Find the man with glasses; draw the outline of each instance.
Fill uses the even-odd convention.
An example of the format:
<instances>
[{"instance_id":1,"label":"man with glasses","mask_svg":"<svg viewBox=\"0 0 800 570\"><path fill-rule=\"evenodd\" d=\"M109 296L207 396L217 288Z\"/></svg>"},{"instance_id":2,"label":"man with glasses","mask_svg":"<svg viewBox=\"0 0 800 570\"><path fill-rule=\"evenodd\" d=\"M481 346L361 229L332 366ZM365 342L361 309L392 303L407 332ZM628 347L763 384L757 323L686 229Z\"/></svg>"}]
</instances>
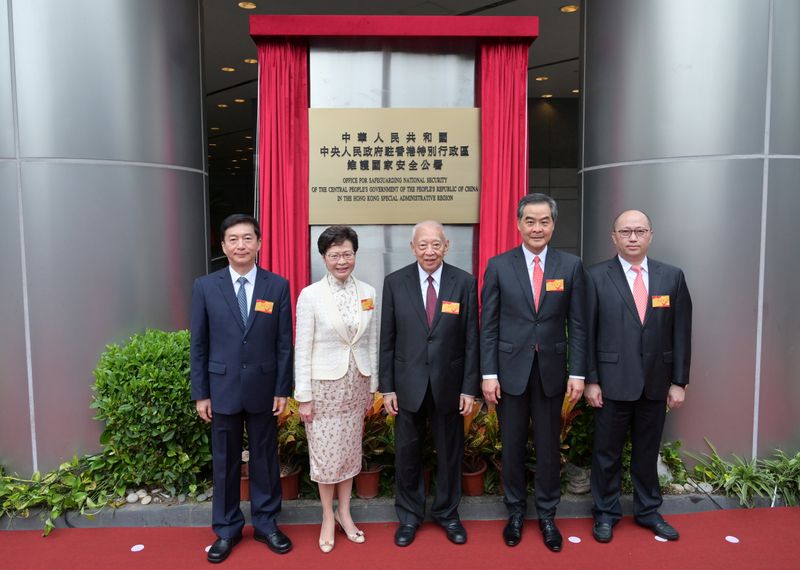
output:
<instances>
[{"instance_id":1,"label":"man with glasses","mask_svg":"<svg viewBox=\"0 0 800 570\"><path fill-rule=\"evenodd\" d=\"M588 268L588 304L589 310L587 400L596 410L591 482L593 501L593 536L598 542L607 543L612 539L613 527L621 517L620 497L622 451L629 431L632 443L631 473L634 489L634 518L636 523L653 531L657 536L667 540L678 540L679 533L662 518L658 511L662 501L657 470L657 464L666 410L680 407L684 400L690 369L692 303L682 270L646 257L654 234L649 216L635 209L620 213L613 222L611 238L617 250L617 256Z\"/></svg>"},{"instance_id":2,"label":"man with glasses","mask_svg":"<svg viewBox=\"0 0 800 570\"><path fill-rule=\"evenodd\" d=\"M429 422L437 455L436 492L432 506L432 517L445 531L447 538L456 545L466 543L467 535L459 517L464 436L462 416L470 413L479 388L479 341L476 279L470 274L443 261L449 247L442 225L434 221L426 221L415 225L410 248L418 261L386 276L384 281L380 337L379 389L383 394L387 414L395 416L396 510L400 524L395 534L395 545L403 547L412 543L418 527L424 519L425 502L423 478L422 445Z\"/></svg>"}]
</instances>

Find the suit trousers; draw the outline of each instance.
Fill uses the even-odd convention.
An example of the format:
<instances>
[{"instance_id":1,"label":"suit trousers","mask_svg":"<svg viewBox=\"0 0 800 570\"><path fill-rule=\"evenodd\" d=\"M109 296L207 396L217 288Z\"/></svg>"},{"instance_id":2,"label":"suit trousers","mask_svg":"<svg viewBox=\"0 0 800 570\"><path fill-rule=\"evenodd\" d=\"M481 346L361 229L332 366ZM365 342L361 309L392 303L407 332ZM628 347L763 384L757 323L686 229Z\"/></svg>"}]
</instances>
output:
<instances>
[{"instance_id":1,"label":"suit trousers","mask_svg":"<svg viewBox=\"0 0 800 570\"><path fill-rule=\"evenodd\" d=\"M277 421L270 410L260 413L249 413L245 411L231 415L214 412L212 418L212 459L214 491L212 509L212 528L218 537L229 538L240 536L245 522L240 506L241 457L244 425L247 426L249 453L249 480L251 500L251 518L255 531L268 536L277 529L276 518L281 509L281 496L280 473L277 451Z\"/></svg>"},{"instance_id":2,"label":"suit trousers","mask_svg":"<svg viewBox=\"0 0 800 570\"><path fill-rule=\"evenodd\" d=\"M505 497L504 501L510 513L525 513L527 504L527 485L525 461L530 422L532 421L536 461L535 494L538 518L554 518L560 498L560 416L564 393L551 397L546 396L543 390L537 355L534 360L527 385L522 395L513 395L503 392L497 408L502 446L502 474Z\"/></svg>"},{"instance_id":3,"label":"suit trousers","mask_svg":"<svg viewBox=\"0 0 800 570\"><path fill-rule=\"evenodd\" d=\"M603 407L595 409L595 424L591 480L591 489L593 500L593 513L595 520L614 524L623 517L620 503L623 447L629 430L631 434L632 451L631 462L631 474L634 491L633 515L637 520L648 523L659 520L658 509L663 504L657 470L657 463L666 412L666 400L648 400L643 395L637 401L622 401L603 398Z\"/></svg>"},{"instance_id":4,"label":"suit trousers","mask_svg":"<svg viewBox=\"0 0 800 570\"><path fill-rule=\"evenodd\" d=\"M463 419L458 412L444 413L436 409L429 382L423 402L418 411L412 412L401 407L395 421L396 475L396 512L401 524L419 525L424 520L425 504L422 452L428 421L431 427L437 457L436 482L436 491L431 511L432 517L441 524L459 520L458 507L461 497L461 480L464 442Z\"/></svg>"}]
</instances>

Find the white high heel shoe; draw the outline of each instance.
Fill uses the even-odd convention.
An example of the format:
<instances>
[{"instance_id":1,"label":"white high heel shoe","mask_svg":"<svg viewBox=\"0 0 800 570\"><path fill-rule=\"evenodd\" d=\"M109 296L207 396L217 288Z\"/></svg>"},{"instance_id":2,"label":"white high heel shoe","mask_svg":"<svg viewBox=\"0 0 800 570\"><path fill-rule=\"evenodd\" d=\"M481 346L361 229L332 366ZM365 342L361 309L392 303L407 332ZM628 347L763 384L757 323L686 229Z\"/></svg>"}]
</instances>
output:
<instances>
[{"instance_id":1,"label":"white high heel shoe","mask_svg":"<svg viewBox=\"0 0 800 570\"><path fill-rule=\"evenodd\" d=\"M334 512L334 519L337 525L351 542L360 544L365 542L365 536L363 530L358 530L353 534L348 534L345 529L340 519L339 520L338 512Z\"/></svg>"}]
</instances>

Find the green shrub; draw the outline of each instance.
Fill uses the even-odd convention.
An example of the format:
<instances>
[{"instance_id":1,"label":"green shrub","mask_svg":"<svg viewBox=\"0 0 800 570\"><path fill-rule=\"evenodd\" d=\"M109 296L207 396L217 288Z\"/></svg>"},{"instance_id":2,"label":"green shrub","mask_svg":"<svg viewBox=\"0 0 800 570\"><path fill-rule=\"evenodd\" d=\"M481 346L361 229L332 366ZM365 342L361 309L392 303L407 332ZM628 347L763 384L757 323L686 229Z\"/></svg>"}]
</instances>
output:
<instances>
[{"instance_id":1,"label":"green shrub","mask_svg":"<svg viewBox=\"0 0 800 570\"><path fill-rule=\"evenodd\" d=\"M134 335L126 346L108 345L94 372L96 380L91 407L97 410L96 419L106 423L99 442L105 447L102 455L106 473L116 488L153 484L166 488L172 493L184 491L194 492L199 484L208 478L211 457L208 428L198 417L191 399L189 375L190 364L188 331L169 332L148 329L144 334Z\"/></svg>"}]
</instances>

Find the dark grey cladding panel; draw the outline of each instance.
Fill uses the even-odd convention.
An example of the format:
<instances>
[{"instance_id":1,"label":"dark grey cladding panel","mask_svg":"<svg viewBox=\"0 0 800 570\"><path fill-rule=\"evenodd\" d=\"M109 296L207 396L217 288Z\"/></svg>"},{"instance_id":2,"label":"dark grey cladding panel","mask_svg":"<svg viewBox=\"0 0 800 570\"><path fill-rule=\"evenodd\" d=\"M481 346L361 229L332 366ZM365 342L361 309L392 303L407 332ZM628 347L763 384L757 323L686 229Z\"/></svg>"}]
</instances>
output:
<instances>
[{"instance_id":1,"label":"dark grey cladding panel","mask_svg":"<svg viewBox=\"0 0 800 570\"><path fill-rule=\"evenodd\" d=\"M800 313L797 284L800 277L800 267L797 262L800 257L800 225L797 220L800 209L800 160L772 159L769 166L769 184L765 262L763 346L759 411L759 434L758 451L760 455L769 455L774 448L781 448L788 452L800 450L800 432L797 428L800 415Z\"/></svg>"},{"instance_id":2,"label":"dark grey cladding panel","mask_svg":"<svg viewBox=\"0 0 800 570\"><path fill-rule=\"evenodd\" d=\"M200 46L198 36L198 3L154 0L97 3L89 2L54 2L47 0L27 0L14 3L13 15L21 153L23 157L85 158L157 163L202 169L205 152L203 144Z\"/></svg>"},{"instance_id":3,"label":"dark grey cladding panel","mask_svg":"<svg viewBox=\"0 0 800 570\"><path fill-rule=\"evenodd\" d=\"M128 166L40 163L23 164L23 205L25 216L34 387L40 462L51 468L74 452L95 450L101 428L89 408L92 371L106 343L125 341L131 334L149 327L171 330L187 328L193 278L205 273L204 191L202 174L168 169Z\"/></svg>"},{"instance_id":4,"label":"dark grey cladding panel","mask_svg":"<svg viewBox=\"0 0 800 570\"><path fill-rule=\"evenodd\" d=\"M761 153L763 149L767 63L769 2L748 0L708 0L699 11L696 0L585 0L583 14L587 24L584 56L585 80L581 95L584 101L585 167L635 160L685 156Z\"/></svg>"},{"instance_id":5,"label":"dark grey cladding panel","mask_svg":"<svg viewBox=\"0 0 800 570\"><path fill-rule=\"evenodd\" d=\"M774 0L773 46L773 61L771 93L772 97L771 116L771 132L770 153L800 155L800 99L800 34L800 3L796 0Z\"/></svg>"},{"instance_id":6,"label":"dark grey cladding panel","mask_svg":"<svg viewBox=\"0 0 800 570\"><path fill-rule=\"evenodd\" d=\"M31 475L32 461L25 337L19 217L16 162L0 162L0 268L0 359L0 461L9 472L15 471L24 476Z\"/></svg>"}]
</instances>

